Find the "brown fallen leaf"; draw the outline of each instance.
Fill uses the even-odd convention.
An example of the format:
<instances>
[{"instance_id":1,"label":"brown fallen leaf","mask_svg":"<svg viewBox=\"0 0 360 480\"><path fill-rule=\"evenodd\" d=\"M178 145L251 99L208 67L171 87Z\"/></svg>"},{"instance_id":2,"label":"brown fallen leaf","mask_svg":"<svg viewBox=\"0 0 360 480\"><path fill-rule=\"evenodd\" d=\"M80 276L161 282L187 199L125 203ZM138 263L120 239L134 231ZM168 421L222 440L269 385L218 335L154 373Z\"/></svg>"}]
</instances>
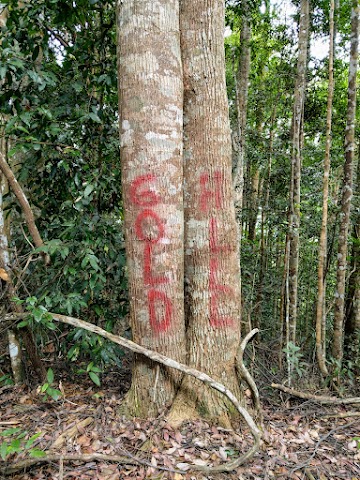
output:
<instances>
[{"instance_id":1,"label":"brown fallen leaf","mask_svg":"<svg viewBox=\"0 0 360 480\"><path fill-rule=\"evenodd\" d=\"M10 282L10 278L8 274L5 270L6 269L0 268L0 278L4 281L6 282Z\"/></svg>"}]
</instances>

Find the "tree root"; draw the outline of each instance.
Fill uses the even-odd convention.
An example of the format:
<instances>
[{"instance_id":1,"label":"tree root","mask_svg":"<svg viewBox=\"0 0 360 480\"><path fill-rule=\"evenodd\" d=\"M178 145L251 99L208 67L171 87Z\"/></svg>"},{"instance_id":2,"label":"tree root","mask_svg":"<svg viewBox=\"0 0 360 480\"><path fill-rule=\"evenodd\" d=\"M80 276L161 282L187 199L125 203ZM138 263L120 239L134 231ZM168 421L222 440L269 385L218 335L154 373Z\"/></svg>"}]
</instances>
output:
<instances>
[{"instance_id":1,"label":"tree root","mask_svg":"<svg viewBox=\"0 0 360 480\"><path fill-rule=\"evenodd\" d=\"M341 405L356 404L360 404L360 397L346 398L342 398L326 396L322 396L312 395L308 393L298 391L280 384L271 384L271 387L278 389L290 395L304 399L308 400L312 400L319 403L324 404L334 404Z\"/></svg>"},{"instance_id":2,"label":"tree root","mask_svg":"<svg viewBox=\"0 0 360 480\"><path fill-rule=\"evenodd\" d=\"M192 376L203 382L224 395L235 407L248 426L253 437L254 443L252 447L244 454L237 459L224 465L213 467L207 466L189 465L189 468L206 473L225 472L229 472L234 470L244 463L250 460L258 450L260 446L261 433L248 411L243 407L233 393L227 389L224 385L216 381L206 374L188 366L180 363L161 354L145 348L125 338L109 333L97 326L76 318L49 312L56 321L71 325L75 327L84 329L106 338L115 343L136 353L141 354L154 361ZM24 316L16 315L17 319Z\"/></svg>"},{"instance_id":3,"label":"tree root","mask_svg":"<svg viewBox=\"0 0 360 480\"><path fill-rule=\"evenodd\" d=\"M255 411L260 424L262 427L263 421L261 410L260 399L258 390L254 380L244 364L243 359L244 354L247 343L251 340L253 336L259 332L259 328L255 328L246 335L242 341L239 347L238 353L236 359L236 366L239 373L240 377L246 381L251 391Z\"/></svg>"}]
</instances>

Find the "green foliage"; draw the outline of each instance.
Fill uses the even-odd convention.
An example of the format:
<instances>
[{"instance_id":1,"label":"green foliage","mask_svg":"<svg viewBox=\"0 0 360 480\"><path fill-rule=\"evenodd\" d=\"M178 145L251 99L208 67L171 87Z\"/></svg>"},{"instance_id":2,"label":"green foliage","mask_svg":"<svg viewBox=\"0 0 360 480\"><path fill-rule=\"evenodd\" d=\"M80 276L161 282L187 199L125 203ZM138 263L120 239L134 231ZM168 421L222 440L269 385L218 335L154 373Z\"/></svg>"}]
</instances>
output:
<instances>
[{"instance_id":1,"label":"green foliage","mask_svg":"<svg viewBox=\"0 0 360 480\"><path fill-rule=\"evenodd\" d=\"M55 388L53 388L54 380L54 373L53 371L50 367L47 372L47 382L42 385L39 390L39 392L43 395L43 399L44 401L48 400L49 397L56 401L62 396L62 395L61 391Z\"/></svg>"},{"instance_id":2,"label":"green foliage","mask_svg":"<svg viewBox=\"0 0 360 480\"><path fill-rule=\"evenodd\" d=\"M101 382L98 373L102 373L100 368L95 366L93 362L91 362L87 365L87 369L80 369L76 372L80 374L85 373L87 373L92 381L98 386L100 386Z\"/></svg>"},{"instance_id":3,"label":"green foliage","mask_svg":"<svg viewBox=\"0 0 360 480\"><path fill-rule=\"evenodd\" d=\"M294 342L289 342L283 350L285 354L290 367L290 371L293 376L294 373L300 378L303 376L306 370L306 364L303 360L303 355L301 352L301 348L293 343Z\"/></svg>"},{"instance_id":4,"label":"green foliage","mask_svg":"<svg viewBox=\"0 0 360 480\"><path fill-rule=\"evenodd\" d=\"M44 252L50 256L51 264L46 267L38 262L28 262L24 278L18 285L18 294L21 299L28 297L37 299L33 304L28 300L26 305L31 315L20 325L30 324L40 336L48 328L55 328L47 311L82 317L112 330L118 318L124 317L128 311L124 245L122 231L122 216L117 109L117 85L115 31L115 10L112 2L82 0L75 5L64 2L31 1L21 4L12 0L3 2L9 13L6 24L1 33L2 45L0 52L0 76L4 81L0 93L0 112L3 116L6 140L12 144L8 154L10 163L17 163L17 178L22 185L26 185L26 192L37 218L37 224L46 245L34 251L32 255ZM5 197L12 216L14 243L24 265L28 258L28 245L24 239L18 203L11 194Z\"/></svg>"},{"instance_id":5,"label":"green foliage","mask_svg":"<svg viewBox=\"0 0 360 480\"><path fill-rule=\"evenodd\" d=\"M0 386L13 385L14 383L12 376L9 374L5 374L0 376Z\"/></svg>"},{"instance_id":6,"label":"green foliage","mask_svg":"<svg viewBox=\"0 0 360 480\"><path fill-rule=\"evenodd\" d=\"M35 442L42 434L42 432L39 432L29 437L28 432L23 430L19 427L18 427L5 430L0 433L0 436L7 439L1 442L0 443L0 454L1 458L5 461L14 453L19 454L27 454L31 457L39 458L44 456L47 454L42 450L33 446Z\"/></svg>"}]
</instances>

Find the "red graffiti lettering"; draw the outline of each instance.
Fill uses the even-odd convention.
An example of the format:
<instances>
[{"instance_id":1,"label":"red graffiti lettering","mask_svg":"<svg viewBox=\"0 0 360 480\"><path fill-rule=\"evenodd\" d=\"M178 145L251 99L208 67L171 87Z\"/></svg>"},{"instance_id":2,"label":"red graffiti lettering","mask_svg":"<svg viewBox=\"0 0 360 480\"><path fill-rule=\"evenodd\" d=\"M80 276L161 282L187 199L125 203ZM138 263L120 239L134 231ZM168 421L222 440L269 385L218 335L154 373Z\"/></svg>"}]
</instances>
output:
<instances>
[{"instance_id":1,"label":"red graffiti lettering","mask_svg":"<svg viewBox=\"0 0 360 480\"><path fill-rule=\"evenodd\" d=\"M200 196L200 208L203 212L210 208L210 201L215 198L215 205L216 209L221 209L223 205L223 201L221 191L223 177L221 172L217 170L212 177L208 174L201 174L200 179L200 185L201 189ZM214 182L213 189L208 188L209 183Z\"/></svg>"},{"instance_id":2,"label":"red graffiti lettering","mask_svg":"<svg viewBox=\"0 0 360 480\"><path fill-rule=\"evenodd\" d=\"M137 217L135 221L135 233L138 239L151 243L156 243L164 237L164 225L163 223L156 213L149 209L145 209L140 212ZM147 220L148 233L144 232L143 225L145 220ZM154 234L153 232L152 223L155 223L157 232Z\"/></svg>"},{"instance_id":3,"label":"red graffiti lettering","mask_svg":"<svg viewBox=\"0 0 360 480\"><path fill-rule=\"evenodd\" d=\"M148 300L149 314L150 324L153 330L157 333L163 332L167 330L170 326L171 322L172 310L172 304L170 300L165 293L153 289L148 291Z\"/></svg>"},{"instance_id":4,"label":"red graffiti lettering","mask_svg":"<svg viewBox=\"0 0 360 480\"><path fill-rule=\"evenodd\" d=\"M152 286L162 284L168 283L169 279L165 276L159 276L157 277L153 275L152 270L152 254L153 244L150 242L146 242L144 252L144 284Z\"/></svg>"},{"instance_id":5,"label":"red graffiti lettering","mask_svg":"<svg viewBox=\"0 0 360 480\"><path fill-rule=\"evenodd\" d=\"M148 188L144 190L141 190L141 187L147 184L156 180L155 176L151 174L147 174L142 176L137 177L132 183L130 187L130 198L132 203L139 206L154 206L160 202L160 196L156 193Z\"/></svg>"},{"instance_id":6,"label":"red graffiti lettering","mask_svg":"<svg viewBox=\"0 0 360 480\"><path fill-rule=\"evenodd\" d=\"M211 257L210 262L209 288L210 290L210 325L216 328L229 326L233 326L234 322L232 318L227 316L221 316L219 312L218 299L220 294L229 296L233 296L234 293L232 288L228 286L222 285L217 283L216 279L216 275L218 271L218 261Z\"/></svg>"},{"instance_id":7,"label":"red graffiti lettering","mask_svg":"<svg viewBox=\"0 0 360 480\"><path fill-rule=\"evenodd\" d=\"M216 218L212 217L210 219L209 225L210 247L210 251L213 255L213 253L230 252L230 246L228 245L220 245L218 242L218 233L217 222Z\"/></svg>"}]
</instances>

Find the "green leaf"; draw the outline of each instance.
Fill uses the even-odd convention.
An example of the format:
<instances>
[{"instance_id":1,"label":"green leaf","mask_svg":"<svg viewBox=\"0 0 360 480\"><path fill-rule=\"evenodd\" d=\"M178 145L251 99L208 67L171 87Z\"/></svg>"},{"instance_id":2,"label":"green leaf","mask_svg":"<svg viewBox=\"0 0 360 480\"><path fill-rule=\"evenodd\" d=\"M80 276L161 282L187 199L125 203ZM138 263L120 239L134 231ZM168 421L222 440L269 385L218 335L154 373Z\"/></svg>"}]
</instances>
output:
<instances>
[{"instance_id":1,"label":"green leaf","mask_svg":"<svg viewBox=\"0 0 360 480\"><path fill-rule=\"evenodd\" d=\"M21 321L18 325L17 323L17 328L19 329L25 327L26 325L27 327L29 322L26 320Z\"/></svg>"},{"instance_id":2,"label":"green leaf","mask_svg":"<svg viewBox=\"0 0 360 480\"><path fill-rule=\"evenodd\" d=\"M92 362L90 362L87 367L86 371L88 372L92 370L94 366L94 363Z\"/></svg>"},{"instance_id":3,"label":"green leaf","mask_svg":"<svg viewBox=\"0 0 360 480\"><path fill-rule=\"evenodd\" d=\"M11 451L15 451L15 452L19 451L21 444L21 440L19 439L15 439L10 443L9 448Z\"/></svg>"},{"instance_id":4,"label":"green leaf","mask_svg":"<svg viewBox=\"0 0 360 480\"><path fill-rule=\"evenodd\" d=\"M90 112L88 116L95 122L98 123L102 123L102 122L98 115L93 112Z\"/></svg>"},{"instance_id":5,"label":"green leaf","mask_svg":"<svg viewBox=\"0 0 360 480\"><path fill-rule=\"evenodd\" d=\"M88 197L92 192L94 190L94 186L92 184L88 184L85 189L84 192L84 197Z\"/></svg>"},{"instance_id":6,"label":"green leaf","mask_svg":"<svg viewBox=\"0 0 360 480\"><path fill-rule=\"evenodd\" d=\"M49 395L55 400L58 400L62 395L61 391L58 390L53 388L49 387L46 392Z\"/></svg>"},{"instance_id":7,"label":"green leaf","mask_svg":"<svg viewBox=\"0 0 360 480\"><path fill-rule=\"evenodd\" d=\"M21 432L21 428L19 427L15 427L13 428L7 429L0 433L0 436L10 436L18 433Z\"/></svg>"},{"instance_id":8,"label":"green leaf","mask_svg":"<svg viewBox=\"0 0 360 480\"><path fill-rule=\"evenodd\" d=\"M8 448L8 444L5 442L4 442L0 444L0 455L3 461L4 460L5 460L7 456Z\"/></svg>"},{"instance_id":9,"label":"green leaf","mask_svg":"<svg viewBox=\"0 0 360 480\"><path fill-rule=\"evenodd\" d=\"M98 386L100 386L100 379L98 375L92 371L90 371L89 374L89 376L94 383Z\"/></svg>"},{"instance_id":10,"label":"green leaf","mask_svg":"<svg viewBox=\"0 0 360 480\"><path fill-rule=\"evenodd\" d=\"M49 387L49 383L46 383L42 385L41 388L41 393L42 393L46 392Z\"/></svg>"},{"instance_id":11,"label":"green leaf","mask_svg":"<svg viewBox=\"0 0 360 480\"><path fill-rule=\"evenodd\" d=\"M46 456L46 452L42 450L38 449L35 448L35 449L30 450L29 454L31 455L29 456L36 458L40 458Z\"/></svg>"},{"instance_id":12,"label":"green leaf","mask_svg":"<svg viewBox=\"0 0 360 480\"><path fill-rule=\"evenodd\" d=\"M95 256L89 255L89 262L93 269L97 271L99 270L99 267L97 258Z\"/></svg>"},{"instance_id":13,"label":"green leaf","mask_svg":"<svg viewBox=\"0 0 360 480\"><path fill-rule=\"evenodd\" d=\"M54 379L54 373L52 369L50 367L47 372L47 380L49 384L53 383Z\"/></svg>"},{"instance_id":14,"label":"green leaf","mask_svg":"<svg viewBox=\"0 0 360 480\"><path fill-rule=\"evenodd\" d=\"M5 77L7 70L6 66L1 66L0 69L0 78L2 81Z\"/></svg>"},{"instance_id":15,"label":"green leaf","mask_svg":"<svg viewBox=\"0 0 360 480\"><path fill-rule=\"evenodd\" d=\"M32 446L35 440L40 436L42 432L38 432L28 439L25 445L25 448L28 449Z\"/></svg>"}]
</instances>

